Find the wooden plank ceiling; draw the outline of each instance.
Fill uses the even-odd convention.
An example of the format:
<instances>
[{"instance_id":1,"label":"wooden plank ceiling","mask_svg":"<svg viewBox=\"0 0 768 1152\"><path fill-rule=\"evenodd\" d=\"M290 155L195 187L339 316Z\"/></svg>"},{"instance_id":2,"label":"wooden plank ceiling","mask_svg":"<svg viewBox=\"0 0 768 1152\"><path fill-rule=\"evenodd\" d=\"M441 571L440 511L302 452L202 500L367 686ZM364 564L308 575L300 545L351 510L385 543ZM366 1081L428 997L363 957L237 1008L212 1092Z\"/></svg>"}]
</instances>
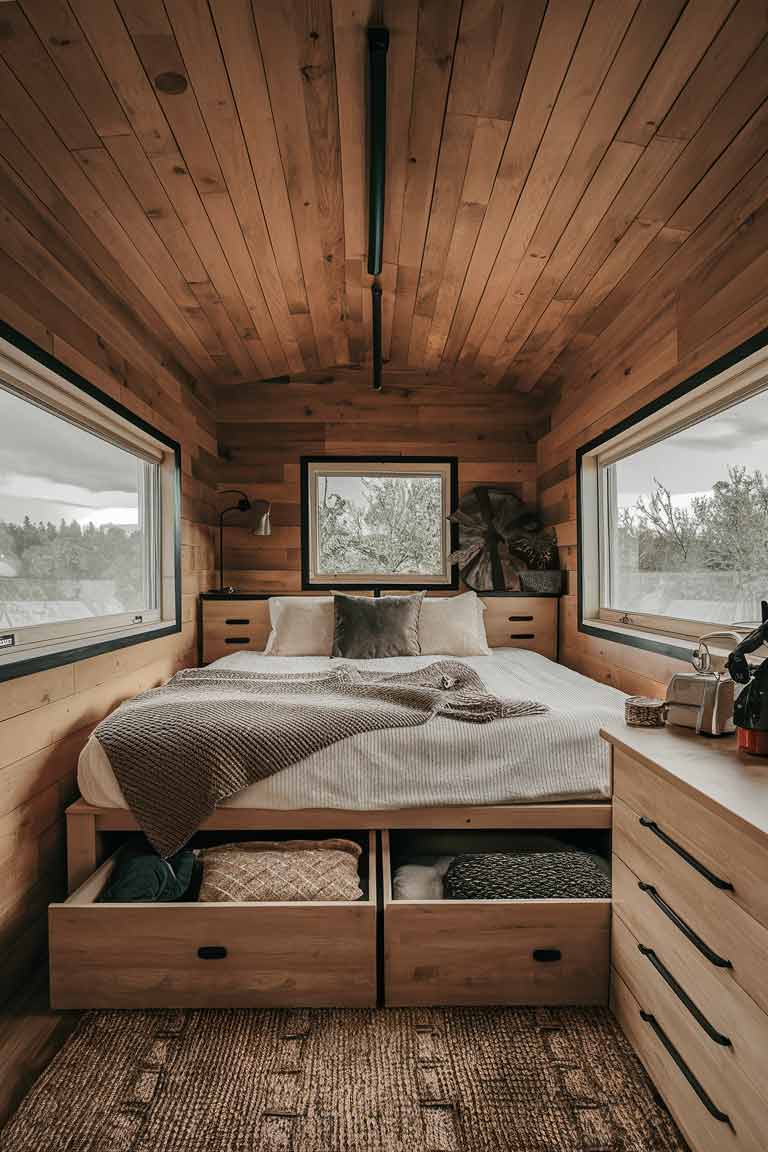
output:
<instances>
[{"instance_id":1,"label":"wooden plank ceiling","mask_svg":"<svg viewBox=\"0 0 768 1152\"><path fill-rule=\"evenodd\" d=\"M370 0L21 0L0 5L0 273L12 285L15 264L77 306L77 284L87 281L103 310L86 318L97 332L116 325L181 374L216 385L367 363L370 353L370 280L365 272L367 231L365 111L366 23L382 19L390 29L387 185L384 248L384 353L387 367L456 376L475 386L529 391L558 379L564 355L590 341L590 321L611 307L639 264L661 265L691 237L768 148L768 5L762 0Z\"/></svg>"}]
</instances>

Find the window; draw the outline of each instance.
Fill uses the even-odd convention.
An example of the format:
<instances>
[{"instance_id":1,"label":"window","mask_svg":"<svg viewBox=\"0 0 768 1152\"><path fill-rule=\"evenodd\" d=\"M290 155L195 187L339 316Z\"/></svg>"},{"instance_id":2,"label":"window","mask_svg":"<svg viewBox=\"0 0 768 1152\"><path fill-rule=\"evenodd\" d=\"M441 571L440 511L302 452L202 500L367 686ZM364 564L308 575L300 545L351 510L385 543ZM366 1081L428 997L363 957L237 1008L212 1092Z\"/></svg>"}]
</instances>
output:
<instances>
[{"instance_id":1,"label":"window","mask_svg":"<svg viewBox=\"0 0 768 1152\"><path fill-rule=\"evenodd\" d=\"M176 562L178 539L178 445L159 434L22 339L0 339L0 679L22 674L179 629Z\"/></svg>"},{"instance_id":2,"label":"window","mask_svg":"<svg viewBox=\"0 0 768 1152\"><path fill-rule=\"evenodd\" d=\"M664 402L640 413L630 425L614 430L580 452L580 531L581 619L586 631L597 625L630 633L660 634L686 639L720 627L747 628L761 622L760 602L768 597L768 353L761 349L717 371L717 364L694 383L682 386Z\"/></svg>"},{"instance_id":3,"label":"window","mask_svg":"<svg viewBox=\"0 0 768 1152\"><path fill-rule=\"evenodd\" d=\"M417 458L322 458L302 460L302 566L304 587L327 588L341 585L361 587L433 586L456 587L455 570L447 561L454 542L449 517L456 502L456 460Z\"/></svg>"}]
</instances>

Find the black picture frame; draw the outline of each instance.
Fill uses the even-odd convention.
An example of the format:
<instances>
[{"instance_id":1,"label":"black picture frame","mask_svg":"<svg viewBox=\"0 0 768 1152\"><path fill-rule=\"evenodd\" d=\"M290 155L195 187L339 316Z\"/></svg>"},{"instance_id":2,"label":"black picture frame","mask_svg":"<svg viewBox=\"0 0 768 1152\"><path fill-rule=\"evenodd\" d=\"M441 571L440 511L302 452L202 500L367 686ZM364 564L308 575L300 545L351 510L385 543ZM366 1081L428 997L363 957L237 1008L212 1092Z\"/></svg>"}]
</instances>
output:
<instances>
[{"instance_id":1,"label":"black picture frame","mask_svg":"<svg viewBox=\"0 0 768 1152\"><path fill-rule=\"evenodd\" d=\"M56 374L138 429L152 436L172 452L174 461L172 527L174 542L174 564L175 590L173 619L159 626L149 626L146 631L84 644L54 652L43 653L0 665L0 683L49 669L79 662L101 654L168 636L182 630L182 558L181 537L182 479L181 444L146 421L9 325L0 320L0 337L43 367Z\"/></svg>"},{"instance_id":2,"label":"black picture frame","mask_svg":"<svg viewBox=\"0 0 768 1152\"><path fill-rule=\"evenodd\" d=\"M404 456L382 455L346 456L330 454L304 456L300 457L300 514L301 580L302 590L324 592L333 590L372 591L404 589L404 583L385 578L357 583L324 582L310 581L309 532L309 464L402 464L436 464L449 466L450 488L449 499L451 512L455 511L458 504L458 458L454 456ZM457 565L453 564L450 570L450 582L415 579L413 584L420 589L455 591L459 588L459 574ZM458 546L458 526L450 522L450 550L454 551Z\"/></svg>"}]
</instances>

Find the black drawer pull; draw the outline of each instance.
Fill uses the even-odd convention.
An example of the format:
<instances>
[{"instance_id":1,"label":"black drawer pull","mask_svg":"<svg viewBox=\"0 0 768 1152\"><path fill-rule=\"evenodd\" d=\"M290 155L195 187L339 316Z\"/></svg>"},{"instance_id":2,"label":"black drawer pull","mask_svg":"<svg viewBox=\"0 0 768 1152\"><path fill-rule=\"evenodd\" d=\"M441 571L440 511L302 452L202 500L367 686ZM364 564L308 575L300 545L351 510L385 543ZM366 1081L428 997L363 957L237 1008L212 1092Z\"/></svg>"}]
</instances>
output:
<instances>
[{"instance_id":1,"label":"black drawer pull","mask_svg":"<svg viewBox=\"0 0 768 1152\"><path fill-rule=\"evenodd\" d=\"M539 948L533 950L532 956L535 961L542 963L548 963L559 962L562 957L561 949L549 948Z\"/></svg>"},{"instance_id":2,"label":"black drawer pull","mask_svg":"<svg viewBox=\"0 0 768 1152\"><path fill-rule=\"evenodd\" d=\"M532 615L512 615L508 617L509 622L532 622L534 618Z\"/></svg>"},{"instance_id":3,"label":"black drawer pull","mask_svg":"<svg viewBox=\"0 0 768 1152\"><path fill-rule=\"evenodd\" d=\"M730 1119L728 1115L717 1108L704 1088L690 1069L679 1052L656 1019L654 1015L641 1009L640 1013L641 1019L650 1025L659 1040L711 1116L719 1121L730 1125Z\"/></svg>"},{"instance_id":4,"label":"black drawer pull","mask_svg":"<svg viewBox=\"0 0 768 1152\"><path fill-rule=\"evenodd\" d=\"M246 644L250 642L250 637L226 637L224 640L225 644Z\"/></svg>"},{"instance_id":5,"label":"black drawer pull","mask_svg":"<svg viewBox=\"0 0 768 1152\"><path fill-rule=\"evenodd\" d=\"M519 640L528 639L535 639L535 633L511 633L510 638L514 640L521 639Z\"/></svg>"},{"instance_id":6,"label":"black drawer pull","mask_svg":"<svg viewBox=\"0 0 768 1152\"><path fill-rule=\"evenodd\" d=\"M247 625L250 623L250 619L246 618L229 618L225 620L225 625Z\"/></svg>"},{"instance_id":7,"label":"black drawer pull","mask_svg":"<svg viewBox=\"0 0 768 1152\"><path fill-rule=\"evenodd\" d=\"M216 960L226 958L227 954L227 948L223 946L202 946L197 949L197 954L200 959L207 960Z\"/></svg>"},{"instance_id":8,"label":"black drawer pull","mask_svg":"<svg viewBox=\"0 0 768 1152\"><path fill-rule=\"evenodd\" d=\"M711 949L695 932L666 902L658 893L655 887L638 880L638 887L652 899L662 911L682 933L713 965L722 968L732 968L731 961L720 956Z\"/></svg>"},{"instance_id":9,"label":"black drawer pull","mask_svg":"<svg viewBox=\"0 0 768 1152\"><path fill-rule=\"evenodd\" d=\"M688 863L696 871L707 879L712 885L721 890L731 891L735 890L733 884L717 876L658 826L656 822L641 815L639 822L643 827L648 829Z\"/></svg>"},{"instance_id":10,"label":"black drawer pull","mask_svg":"<svg viewBox=\"0 0 768 1152\"><path fill-rule=\"evenodd\" d=\"M732 1046L730 1039L715 1029L660 959L654 950L639 943L638 948L641 954L647 958L659 974L708 1036L716 1043L723 1046Z\"/></svg>"}]
</instances>

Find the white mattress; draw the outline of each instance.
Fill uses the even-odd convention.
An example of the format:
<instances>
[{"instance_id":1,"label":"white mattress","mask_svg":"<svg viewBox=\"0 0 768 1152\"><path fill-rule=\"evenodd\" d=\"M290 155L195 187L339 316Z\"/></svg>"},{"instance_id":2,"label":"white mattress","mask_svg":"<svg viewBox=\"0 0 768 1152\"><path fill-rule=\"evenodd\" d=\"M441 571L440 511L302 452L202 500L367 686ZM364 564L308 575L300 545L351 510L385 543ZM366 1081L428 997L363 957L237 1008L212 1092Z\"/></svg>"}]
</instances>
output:
<instances>
[{"instance_id":1,"label":"white mattress","mask_svg":"<svg viewBox=\"0 0 768 1152\"><path fill-rule=\"evenodd\" d=\"M358 734L321 751L226 799L221 806L279 809L334 808L356 810L455 805L472 805L600 799L610 796L609 750L599 736L599 728L623 714L624 695L532 652L516 649L495 649L492 655L462 658L477 671L489 691L504 698L537 700L550 706L550 713L480 724L465 723L439 716L419 727ZM104 749L92 735L79 758L78 779L81 794L88 803L113 809L127 806ZM251 652L240 652L216 661L217 666L264 672L274 671L305 672L321 670L339 661L321 657L273 657ZM426 656L343 662L382 671L405 671L452 657Z\"/></svg>"}]
</instances>

